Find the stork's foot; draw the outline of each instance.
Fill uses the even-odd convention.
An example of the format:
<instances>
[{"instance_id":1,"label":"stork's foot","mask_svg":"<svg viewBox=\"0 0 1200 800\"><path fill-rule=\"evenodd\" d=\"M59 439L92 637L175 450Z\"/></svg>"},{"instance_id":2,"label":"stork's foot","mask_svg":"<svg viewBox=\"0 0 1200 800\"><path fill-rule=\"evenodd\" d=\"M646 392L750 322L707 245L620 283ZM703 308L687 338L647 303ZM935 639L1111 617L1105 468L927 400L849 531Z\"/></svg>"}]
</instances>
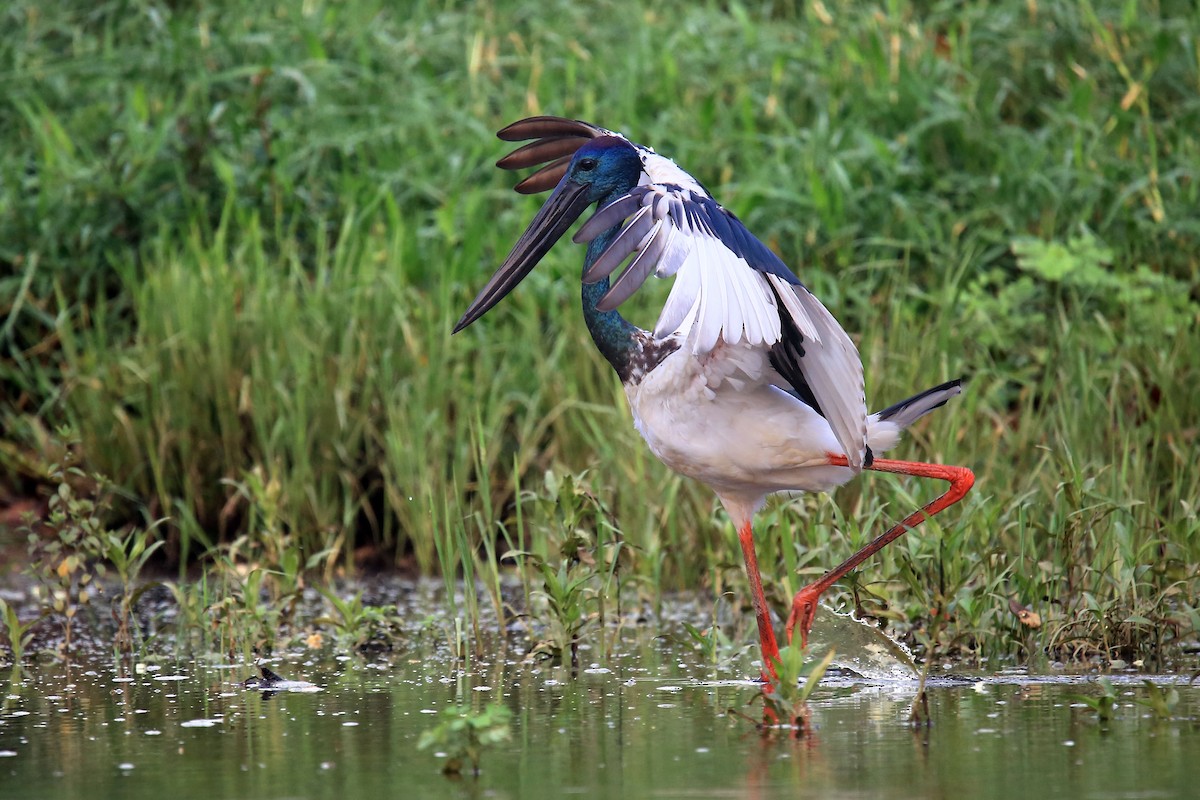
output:
<instances>
[{"instance_id":1,"label":"stork's foot","mask_svg":"<svg viewBox=\"0 0 1200 800\"><path fill-rule=\"evenodd\" d=\"M809 585L797 593L794 597L786 628L786 633L789 646L792 642L796 628L799 627L802 648L807 645L807 639L813 623L821 593L820 589Z\"/></svg>"}]
</instances>

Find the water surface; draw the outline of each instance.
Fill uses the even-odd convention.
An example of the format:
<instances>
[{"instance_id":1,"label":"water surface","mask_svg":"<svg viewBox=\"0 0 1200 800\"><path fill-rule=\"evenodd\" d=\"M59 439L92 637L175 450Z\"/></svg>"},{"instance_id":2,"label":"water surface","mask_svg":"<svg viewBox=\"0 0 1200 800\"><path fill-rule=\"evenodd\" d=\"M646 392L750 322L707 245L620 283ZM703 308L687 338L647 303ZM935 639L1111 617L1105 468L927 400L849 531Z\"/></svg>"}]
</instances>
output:
<instances>
[{"instance_id":1,"label":"water surface","mask_svg":"<svg viewBox=\"0 0 1200 800\"><path fill-rule=\"evenodd\" d=\"M284 676L314 681L322 692L264 694L237 686L252 670L188 661L153 664L143 673L114 662L35 665L7 687L0 714L0 795L7 800L30 798L208 798L559 797L1150 798L1195 797L1200 768L1200 689L1179 681L1181 700L1169 719L1157 719L1133 700L1147 696L1136 675L1113 678L1121 695L1113 720L1101 723L1074 695L1099 693L1091 679L1021 675L939 677L930 688L931 727L914 730L907 722L916 682L839 677L822 684L813 703L816 735L801 742L765 737L725 711L733 706L755 716L759 706L747 706L758 687L691 664L693 652L648 636L636 646L572 677L562 669L499 658L459 672L434 659L395 657L381 661L283 659L270 665ZM421 732L435 725L437 710L463 702L480 707L498 701L513 709L513 739L484 753L479 779L447 779L435 754L415 749Z\"/></svg>"}]
</instances>

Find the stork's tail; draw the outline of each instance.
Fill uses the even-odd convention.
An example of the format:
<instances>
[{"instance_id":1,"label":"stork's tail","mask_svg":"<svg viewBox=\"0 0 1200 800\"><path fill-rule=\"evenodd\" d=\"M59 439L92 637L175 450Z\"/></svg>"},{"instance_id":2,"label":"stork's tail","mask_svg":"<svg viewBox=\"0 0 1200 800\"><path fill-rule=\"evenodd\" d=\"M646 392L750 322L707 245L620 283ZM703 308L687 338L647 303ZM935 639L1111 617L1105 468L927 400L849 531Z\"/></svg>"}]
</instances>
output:
<instances>
[{"instance_id":1,"label":"stork's tail","mask_svg":"<svg viewBox=\"0 0 1200 800\"><path fill-rule=\"evenodd\" d=\"M868 417L868 444L873 452L880 453L889 449L896 444L902 431L922 416L945 404L950 398L961 393L964 379L960 378L934 387L892 405Z\"/></svg>"}]
</instances>

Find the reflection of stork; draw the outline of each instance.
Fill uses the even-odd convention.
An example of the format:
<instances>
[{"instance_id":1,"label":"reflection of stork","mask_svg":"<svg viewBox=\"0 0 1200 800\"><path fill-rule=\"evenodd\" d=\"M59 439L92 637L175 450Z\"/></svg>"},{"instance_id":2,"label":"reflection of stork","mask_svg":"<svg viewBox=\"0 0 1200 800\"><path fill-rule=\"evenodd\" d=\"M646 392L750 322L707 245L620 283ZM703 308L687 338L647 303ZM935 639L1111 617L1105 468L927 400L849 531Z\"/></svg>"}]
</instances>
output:
<instances>
[{"instance_id":1,"label":"reflection of stork","mask_svg":"<svg viewBox=\"0 0 1200 800\"><path fill-rule=\"evenodd\" d=\"M765 667L778 657L778 647L763 593L750 522L768 494L780 491L829 491L866 469L941 479L952 484L946 492L795 595L787 626L789 642L797 625L805 641L821 594L850 570L909 529L961 499L975 481L967 468L875 458L896 443L903 428L961 391L960 380L942 384L874 414L867 414L862 367L856 348L834 317L782 262L694 179L670 160L611 132L580 121L536 116L510 125L498 134L504 141L534 140L498 162L500 167L515 169L549 163L516 187L523 194L555 189L512 250L454 328L459 332L493 307L524 278L590 204L599 208L573 237L588 244L581 289L584 315L595 345L622 379L637 428L657 457L674 470L713 488L737 527L752 591ZM676 279L653 332L629 324L616 310L652 274ZM610 275L629 258L629 266L610 284Z\"/></svg>"}]
</instances>

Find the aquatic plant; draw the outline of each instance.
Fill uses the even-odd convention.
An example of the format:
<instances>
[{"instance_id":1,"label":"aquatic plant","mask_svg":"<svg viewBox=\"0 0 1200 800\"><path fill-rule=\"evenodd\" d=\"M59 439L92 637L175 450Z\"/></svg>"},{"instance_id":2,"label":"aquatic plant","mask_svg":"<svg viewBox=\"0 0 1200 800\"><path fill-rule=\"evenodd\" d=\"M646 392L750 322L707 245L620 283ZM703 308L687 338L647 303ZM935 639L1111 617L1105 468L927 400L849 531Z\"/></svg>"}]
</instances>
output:
<instances>
[{"instance_id":1,"label":"aquatic plant","mask_svg":"<svg viewBox=\"0 0 1200 800\"><path fill-rule=\"evenodd\" d=\"M361 589L348 598L343 598L332 588L317 586L317 591L327 600L336 615L325 615L314 620L315 625L328 624L334 627L337 646L351 650L391 649L397 634L396 618L397 612L394 605L376 606L363 606Z\"/></svg>"},{"instance_id":2,"label":"aquatic plant","mask_svg":"<svg viewBox=\"0 0 1200 800\"><path fill-rule=\"evenodd\" d=\"M111 616L116 625L113 647L120 653L132 653L134 642L133 610L141 596L159 583L141 581L142 570L165 542L156 538L161 522L150 526L128 525L123 531L110 528L107 519L112 513L113 485L102 475L84 470L80 465L78 439L69 427L58 429L51 445L60 455L59 460L47 465L46 474L56 487L47 502L47 514L42 518L27 517L24 525L29 560L23 569L42 587L44 610L60 617L63 634L61 645L65 653L71 652L76 615L105 590L110 568L116 575L119 590L110 603Z\"/></svg>"},{"instance_id":3,"label":"aquatic plant","mask_svg":"<svg viewBox=\"0 0 1200 800\"><path fill-rule=\"evenodd\" d=\"M501 704L490 704L480 711L473 711L467 706L451 706L440 711L441 722L421 734L417 746L419 750L437 748L444 761L442 771L448 775L460 775L468 765L472 774L478 777L480 770L480 759L485 750L510 739L512 713L508 707Z\"/></svg>"},{"instance_id":4,"label":"aquatic plant","mask_svg":"<svg viewBox=\"0 0 1200 800\"><path fill-rule=\"evenodd\" d=\"M208 616L207 611L213 601L210 597L210 577L206 569L195 581L172 581L164 584L170 593L175 604L176 618L173 627L175 646L179 652L220 652L214 641L215 633L215 621Z\"/></svg>"},{"instance_id":5,"label":"aquatic plant","mask_svg":"<svg viewBox=\"0 0 1200 800\"><path fill-rule=\"evenodd\" d=\"M336 541L327 543L324 548L305 556L305 548L309 543L289 530L281 510L282 485L278 478L267 473L261 465L257 465L244 475L241 481L226 480L222 482L235 490L235 494L226 505L225 512L231 515L241 509L247 518L247 532L233 541L215 548L234 562L260 565L267 569L267 579L264 584L275 602L286 601L297 596L304 585L304 573L320 569L328 582L342 549Z\"/></svg>"},{"instance_id":6,"label":"aquatic plant","mask_svg":"<svg viewBox=\"0 0 1200 800\"><path fill-rule=\"evenodd\" d=\"M236 563L225 554L214 559L216 596L203 612L215 634L215 647L232 659L240 658L249 663L255 655L266 655L272 653L285 617L290 617L294 597L283 603L273 601L263 587L268 576L267 569Z\"/></svg>"},{"instance_id":7,"label":"aquatic plant","mask_svg":"<svg viewBox=\"0 0 1200 800\"><path fill-rule=\"evenodd\" d=\"M1148 679L1143 679L1142 684L1147 696L1134 699L1134 703L1149 709L1154 718L1160 720L1170 719L1174 710L1180 702L1180 693L1174 685L1160 685Z\"/></svg>"},{"instance_id":8,"label":"aquatic plant","mask_svg":"<svg viewBox=\"0 0 1200 800\"><path fill-rule=\"evenodd\" d=\"M1071 694L1069 698L1094 712L1098 720L1103 723L1112 719L1118 696L1117 691L1108 677L1100 677L1096 683L1100 690L1099 694L1095 696L1080 694Z\"/></svg>"},{"instance_id":9,"label":"aquatic plant","mask_svg":"<svg viewBox=\"0 0 1200 800\"><path fill-rule=\"evenodd\" d=\"M88 605L101 588L94 579L103 569L97 558L105 549L110 532L104 522L103 478L83 471L78 465L78 453L71 430L64 428L59 431L59 440L65 443L60 461L48 465L47 475L56 487L47 504L47 513L43 519L27 518L24 526L29 559L24 568L38 583L43 593L42 606L59 618L63 634L60 644L63 655L69 655L72 651L75 619L80 610ZM91 492L81 494L76 487L77 483L90 485Z\"/></svg>"},{"instance_id":10,"label":"aquatic plant","mask_svg":"<svg viewBox=\"0 0 1200 800\"><path fill-rule=\"evenodd\" d=\"M578 667L578 649L581 633L590 620L585 607L587 601L586 588L595 576L589 569L579 568L581 561L573 564L565 560L555 566L542 562L536 562L543 579L543 588L539 593L548 604L550 625L548 635L531 650L532 654L546 653L559 663L569 663L572 668Z\"/></svg>"},{"instance_id":11,"label":"aquatic plant","mask_svg":"<svg viewBox=\"0 0 1200 800\"><path fill-rule=\"evenodd\" d=\"M945 655L948 649L947 643L943 642L942 632L947 628L953 619L949 609L950 603L946 597L935 591L931 600L932 604L929 611L929 617L925 625L916 627L913 631L913 637L925 653L919 676L918 688L910 706L909 723L913 727L930 726L932 722L928 701L927 682L933 664Z\"/></svg>"},{"instance_id":12,"label":"aquatic plant","mask_svg":"<svg viewBox=\"0 0 1200 800\"><path fill-rule=\"evenodd\" d=\"M93 549L103 561L97 568L102 569L104 563L112 567L117 574L121 591L113 601L113 616L117 624L114 646L119 653L132 654L135 645L134 636L133 611L138 601L145 592L160 585L158 581L139 582L140 573L157 550L164 545L164 540L150 541L158 526L134 527L123 536L111 531L105 533Z\"/></svg>"},{"instance_id":13,"label":"aquatic plant","mask_svg":"<svg viewBox=\"0 0 1200 800\"><path fill-rule=\"evenodd\" d=\"M715 668L725 661L732 660L745 651L746 647L737 647L715 622L703 630L685 621L680 621L689 640L701 655L702 660Z\"/></svg>"},{"instance_id":14,"label":"aquatic plant","mask_svg":"<svg viewBox=\"0 0 1200 800\"><path fill-rule=\"evenodd\" d=\"M779 727L765 724L761 726L766 733L777 729L786 731L792 738L802 738L811 734L811 713L807 702L834 658L835 652L831 647L818 661L808 658L807 648L791 645L780 649L780 659L772 661L773 679L766 681L759 695L763 703L766 719L775 721Z\"/></svg>"},{"instance_id":15,"label":"aquatic plant","mask_svg":"<svg viewBox=\"0 0 1200 800\"><path fill-rule=\"evenodd\" d=\"M0 597L0 618L4 626L3 631L11 656L13 667L19 667L25 656L25 650L33 638L33 629L46 616L45 612L22 624L17 614L16 608L7 603L4 599Z\"/></svg>"},{"instance_id":16,"label":"aquatic plant","mask_svg":"<svg viewBox=\"0 0 1200 800\"><path fill-rule=\"evenodd\" d=\"M544 622L544 637L532 648L531 653L548 655L560 663L578 666L578 647L585 629L596 622L603 632L609 608L613 605L620 616L622 564L628 566L632 555L606 504L591 490L587 473L563 474L548 469L543 476L541 491L522 493L520 507L526 525L538 534L537 539L545 546L542 552L510 551L500 556L504 560L513 560L523 564L526 594L532 615Z\"/></svg>"}]
</instances>

